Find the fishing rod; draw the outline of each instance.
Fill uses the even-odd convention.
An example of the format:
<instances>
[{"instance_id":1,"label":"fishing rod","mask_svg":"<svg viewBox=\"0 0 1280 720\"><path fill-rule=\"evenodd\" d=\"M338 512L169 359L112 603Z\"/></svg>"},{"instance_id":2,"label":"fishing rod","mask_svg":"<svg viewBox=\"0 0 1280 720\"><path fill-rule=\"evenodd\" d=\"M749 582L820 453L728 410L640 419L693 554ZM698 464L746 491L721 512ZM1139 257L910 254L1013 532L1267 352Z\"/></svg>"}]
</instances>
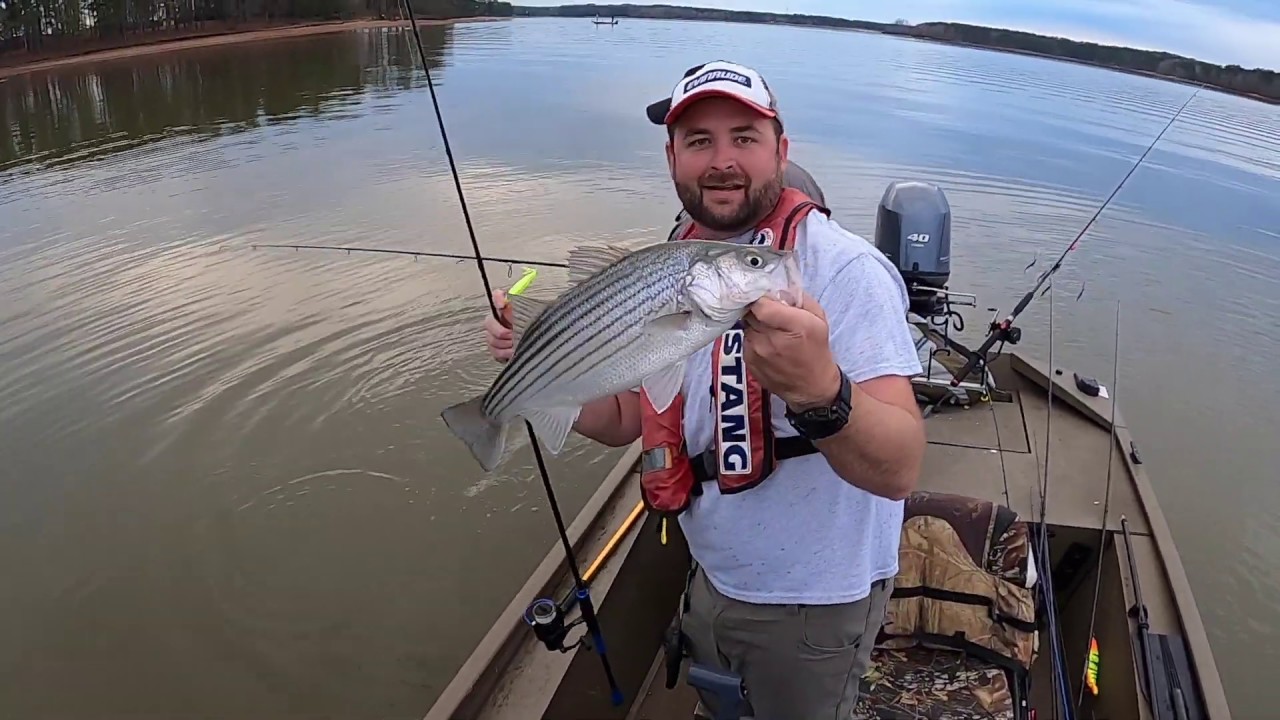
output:
<instances>
[{"instance_id":1,"label":"fishing rod","mask_svg":"<svg viewBox=\"0 0 1280 720\"><path fill-rule=\"evenodd\" d=\"M1121 515L1122 532L1125 539L1127 560L1130 576L1133 584L1134 604L1131 611L1137 622L1137 638L1141 655L1143 682L1142 692L1148 699L1153 717L1161 717L1157 703L1157 692L1154 674L1154 662L1152 657L1149 615L1142 593L1139 573L1134 555L1127 516Z\"/></svg>"},{"instance_id":2,"label":"fishing rod","mask_svg":"<svg viewBox=\"0 0 1280 720\"><path fill-rule=\"evenodd\" d=\"M1095 584L1090 614L1088 641L1084 654L1085 664L1076 702L1077 709L1082 711L1085 688L1090 686L1089 678L1097 609L1099 600L1104 552L1108 535L1107 525L1112 484L1114 452L1117 443L1116 434L1116 415L1118 404L1118 370L1119 362L1118 347L1120 339L1120 302L1117 301L1115 320L1115 335L1113 355L1113 372L1110 396L1111 403L1110 420L1109 449L1097 562L1095 569ZM1097 689L1095 684L1091 689L1096 696Z\"/></svg>"},{"instance_id":3,"label":"fishing rod","mask_svg":"<svg viewBox=\"0 0 1280 720\"><path fill-rule=\"evenodd\" d=\"M1047 508L1049 481L1052 410L1055 384L1052 377L1053 362L1054 308L1053 296L1050 291L1048 322L1049 361L1048 392L1046 415L1045 448L1043 476L1040 482L1040 515L1036 540L1037 550L1037 562L1043 564L1043 570L1040 574L1040 587L1044 598L1050 637L1051 683L1054 701L1054 719L1058 718L1058 708L1060 704L1066 720L1074 720L1074 707L1070 704L1064 645L1057 610L1057 598L1053 587L1050 549L1048 537Z\"/></svg>"},{"instance_id":4,"label":"fishing rod","mask_svg":"<svg viewBox=\"0 0 1280 720\"><path fill-rule=\"evenodd\" d=\"M988 336L951 381L952 387L958 387L980 362L984 362L987 353L996 342L1010 342L1016 344L1020 338L1020 333L1012 324L1031 302L1050 277L1059 270L1068 253L1075 249L1082 238L1157 144L1203 87L1202 82L1172 117L1089 220L1049 268L1040 274L1035 284L1020 300L1009 315L998 322L993 322Z\"/></svg>"},{"instance_id":5,"label":"fishing rod","mask_svg":"<svg viewBox=\"0 0 1280 720\"><path fill-rule=\"evenodd\" d=\"M525 426L572 577L581 622L585 624L593 646L601 660L610 691L612 704L616 707L622 704L623 696L614 675L607 655L603 637L587 585L583 581L541 450L531 423L525 419ZM400 0L407 16L430 93L443 144L473 250L474 258L484 287L486 299L494 318L501 321L501 313L495 302L458 173L426 55L410 0ZM579 621L566 626L560 606L553 601L541 597L529 605L523 618L548 649L567 652L583 643L582 637L570 647L564 646L565 632Z\"/></svg>"},{"instance_id":6,"label":"fishing rod","mask_svg":"<svg viewBox=\"0 0 1280 720\"><path fill-rule=\"evenodd\" d=\"M359 247L347 247L328 245L300 244L282 244L265 243L250 245L251 249L265 248L305 250L320 250L341 251L349 254L354 252L392 254L420 257L455 259L462 261L475 259L475 256L444 252L418 251L379 248ZM567 268L568 264L564 262L534 261L522 259L501 257L483 257L482 260L513 265L522 265L546 267Z\"/></svg>"}]
</instances>

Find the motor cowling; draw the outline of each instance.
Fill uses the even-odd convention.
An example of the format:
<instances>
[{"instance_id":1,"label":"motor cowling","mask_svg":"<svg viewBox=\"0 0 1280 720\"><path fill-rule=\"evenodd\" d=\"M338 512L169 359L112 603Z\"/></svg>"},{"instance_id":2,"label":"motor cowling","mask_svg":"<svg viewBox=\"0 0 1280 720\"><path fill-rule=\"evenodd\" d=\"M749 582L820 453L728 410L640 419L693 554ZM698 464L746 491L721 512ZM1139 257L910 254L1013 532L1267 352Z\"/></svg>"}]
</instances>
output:
<instances>
[{"instance_id":1,"label":"motor cowling","mask_svg":"<svg viewBox=\"0 0 1280 720\"><path fill-rule=\"evenodd\" d=\"M950 207L943 191L934 184L916 181L895 181L887 187L878 208L875 232L875 246L896 266L908 289L911 312L928 317L938 311L941 302L936 292L945 288L950 276Z\"/></svg>"}]
</instances>

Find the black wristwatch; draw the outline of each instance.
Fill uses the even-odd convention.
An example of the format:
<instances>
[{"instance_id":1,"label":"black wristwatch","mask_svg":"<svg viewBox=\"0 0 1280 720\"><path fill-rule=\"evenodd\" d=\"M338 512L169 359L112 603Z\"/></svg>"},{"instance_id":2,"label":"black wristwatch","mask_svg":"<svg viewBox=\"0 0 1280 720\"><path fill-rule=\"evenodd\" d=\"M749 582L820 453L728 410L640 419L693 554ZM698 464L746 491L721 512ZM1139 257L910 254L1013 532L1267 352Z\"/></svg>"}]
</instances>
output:
<instances>
[{"instance_id":1,"label":"black wristwatch","mask_svg":"<svg viewBox=\"0 0 1280 720\"><path fill-rule=\"evenodd\" d=\"M847 424L851 410L851 386L848 377L841 371L840 376L840 388L833 403L828 406L808 409L800 412L794 412L788 407L785 414L786 418L799 435L808 440L819 440L836 434Z\"/></svg>"}]
</instances>

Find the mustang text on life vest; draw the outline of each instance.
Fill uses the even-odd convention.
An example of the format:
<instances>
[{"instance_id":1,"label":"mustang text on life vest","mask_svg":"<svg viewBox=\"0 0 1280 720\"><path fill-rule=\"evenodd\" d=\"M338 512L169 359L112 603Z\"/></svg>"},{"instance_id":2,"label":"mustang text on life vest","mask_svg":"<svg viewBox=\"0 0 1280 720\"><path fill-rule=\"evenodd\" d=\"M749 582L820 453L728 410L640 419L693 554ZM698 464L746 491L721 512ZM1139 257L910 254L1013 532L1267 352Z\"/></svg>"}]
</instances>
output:
<instances>
[{"instance_id":1,"label":"mustang text on life vest","mask_svg":"<svg viewBox=\"0 0 1280 720\"><path fill-rule=\"evenodd\" d=\"M748 474L752 471L750 427L747 411L745 379L745 366L743 356L743 330L736 326L722 336L717 366L718 393L717 397L719 474L724 475Z\"/></svg>"}]
</instances>

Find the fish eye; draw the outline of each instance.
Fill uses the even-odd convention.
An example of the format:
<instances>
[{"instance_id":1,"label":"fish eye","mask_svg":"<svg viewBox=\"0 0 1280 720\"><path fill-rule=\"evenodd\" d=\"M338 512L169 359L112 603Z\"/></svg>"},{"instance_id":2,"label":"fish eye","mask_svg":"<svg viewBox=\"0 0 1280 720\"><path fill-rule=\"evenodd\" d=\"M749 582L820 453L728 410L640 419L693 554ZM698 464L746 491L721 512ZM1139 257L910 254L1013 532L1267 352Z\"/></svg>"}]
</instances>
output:
<instances>
[{"instance_id":1,"label":"fish eye","mask_svg":"<svg viewBox=\"0 0 1280 720\"><path fill-rule=\"evenodd\" d=\"M749 267L754 268L760 268L764 266L765 262L761 256L757 254L748 254L746 257L746 262Z\"/></svg>"}]
</instances>

